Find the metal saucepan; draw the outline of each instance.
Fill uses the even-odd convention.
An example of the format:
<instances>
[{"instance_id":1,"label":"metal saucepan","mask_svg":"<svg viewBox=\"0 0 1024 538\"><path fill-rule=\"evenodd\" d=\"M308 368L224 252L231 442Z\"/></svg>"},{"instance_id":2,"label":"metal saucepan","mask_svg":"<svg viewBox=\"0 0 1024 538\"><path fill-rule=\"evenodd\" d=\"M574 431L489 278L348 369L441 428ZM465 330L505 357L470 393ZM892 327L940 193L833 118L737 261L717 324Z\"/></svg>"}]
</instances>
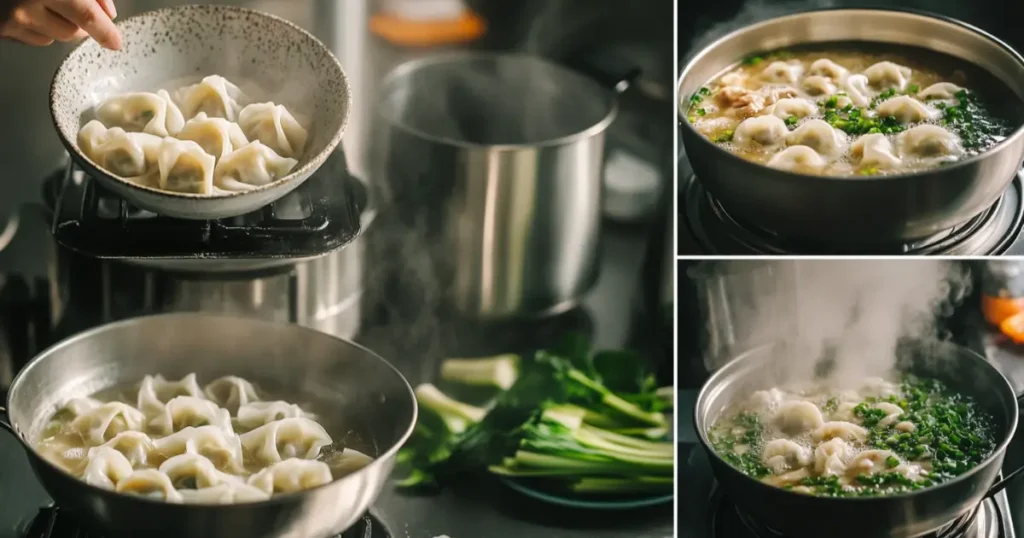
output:
<instances>
[{"instance_id":1,"label":"metal saucepan","mask_svg":"<svg viewBox=\"0 0 1024 538\"><path fill-rule=\"evenodd\" d=\"M787 366L794 350L777 345L763 346L744 353L715 373L700 391L695 408L695 426L701 443L708 453L716 479L736 505L781 535L796 537L821 536L824 531L831 538L911 538L937 531L976 508L982 500L999 492L1024 469L1017 469L997 482L1006 449L1017 427L1020 398L1000 372L983 357L963 347L934 341L913 343L901 350L901 368L918 375L939 379L955 390L975 398L983 408L994 416L999 444L990 456L975 468L948 482L914 492L883 497L841 498L817 497L793 492L765 484L740 472L717 455L710 445L708 430L727 407L749 396L752 391L783 385L790 379ZM822 521L832 523L823 531Z\"/></svg>"},{"instance_id":2,"label":"metal saucepan","mask_svg":"<svg viewBox=\"0 0 1024 538\"><path fill-rule=\"evenodd\" d=\"M132 319L102 326L70 338L42 352L17 375L9 391L7 408L10 424L0 423L24 444L36 476L57 504L74 513L83 525L103 536L130 537L142 534L167 538L241 536L276 538L324 538L337 535L355 523L377 498L394 466L397 451L413 431L418 409L412 390L401 374L379 356L352 343L300 326L249 319L197 314L167 314ZM245 377L291 401L309 401L332 436L376 459L365 468L321 487L256 503L228 505L190 505L173 504L117 493L88 485L39 456L31 445L52 414L70 398L85 396L106 388L138 382L146 374L160 373L173 378L195 371L202 381L229 374Z\"/></svg>"},{"instance_id":3,"label":"metal saucepan","mask_svg":"<svg viewBox=\"0 0 1024 538\"><path fill-rule=\"evenodd\" d=\"M143 209L171 217L202 220L225 218L249 213L277 200L301 185L327 158L342 139L351 106L350 86L341 65L325 45L300 27L272 15L241 7L208 5L191 5L155 10L121 20L116 23L124 38L121 51L106 50L93 40L86 40L66 57L53 78L50 93L51 115L62 143L83 169L106 187ZM311 119L306 149L294 171L274 182L248 191L227 193L210 196L169 192L136 184L109 174L84 155L77 143L78 132L94 106L106 97L130 91L154 91L181 80L192 83L201 76L218 74L240 85L244 91L248 85L259 90L260 95Z\"/></svg>"},{"instance_id":4,"label":"metal saucepan","mask_svg":"<svg viewBox=\"0 0 1024 538\"><path fill-rule=\"evenodd\" d=\"M1008 112L1019 115L1024 96L1024 58L1004 43L977 28L946 17L892 10L838 9L800 13L767 20L735 31L709 45L689 61L679 81L681 135L687 157L701 183L737 217L787 237L831 248L864 248L921 238L961 224L993 205L1011 181L1024 160L1024 129L1019 128L1003 141L982 154L951 165L916 173L875 177L821 177L777 170L742 159L708 140L684 119L690 96L717 74L750 54L813 43L864 42L920 47L958 58L983 69L1007 86L1017 99Z\"/></svg>"},{"instance_id":5,"label":"metal saucepan","mask_svg":"<svg viewBox=\"0 0 1024 538\"><path fill-rule=\"evenodd\" d=\"M617 115L617 96L639 72L627 70L623 77L605 74L603 82L548 61L525 54L462 53L417 60L401 65L385 78L378 90L378 124L371 161L372 174L389 182L389 200L416 231L425 235L455 309L472 318L492 319L541 316L570 308L597 281L605 132Z\"/></svg>"}]
</instances>

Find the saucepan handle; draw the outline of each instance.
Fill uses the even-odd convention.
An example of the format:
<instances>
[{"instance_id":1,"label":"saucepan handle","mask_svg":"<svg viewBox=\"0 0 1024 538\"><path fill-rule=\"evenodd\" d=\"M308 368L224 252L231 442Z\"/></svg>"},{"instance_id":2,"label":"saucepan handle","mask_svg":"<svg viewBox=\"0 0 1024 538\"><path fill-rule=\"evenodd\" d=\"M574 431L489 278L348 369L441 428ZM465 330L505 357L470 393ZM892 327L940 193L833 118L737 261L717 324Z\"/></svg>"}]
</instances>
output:
<instances>
[{"instance_id":1,"label":"saucepan handle","mask_svg":"<svg viewBox=\"0 0 1024 538\"><path fill-rule=\"evenodd\" d=\"M10 423L6 408L0 404L0 427L6 430L16 437L18 437L13 427Z\"/></svg>"},{"instance_id":2,"label":"saucepan handle","mask_svg":"<svg viewBox=\"0 0 1024 538\"><path fill-rule=\"evenodd\" d=\"M986 493L986 497L991 497L997 494L1006 488L1010 483L1024 474L1024 466L1021 466L1004 476L990 487ZM1019 408L1024 406L1024 393L1016 394L1016 401Z\"/></svg>"},{"instance_id":3,"label":"saucepan handle","mask_svg":"<svg viewBox=\"0 0 1024 538\"><path fill-rule=\"evenodd\" d=\"M643 72L641 68L628 59L609 51L602 51L579 55L567 62L569 66L586 74L600 83L620 94L626 91L639 79Z\"/></svg>"}]
</instances>

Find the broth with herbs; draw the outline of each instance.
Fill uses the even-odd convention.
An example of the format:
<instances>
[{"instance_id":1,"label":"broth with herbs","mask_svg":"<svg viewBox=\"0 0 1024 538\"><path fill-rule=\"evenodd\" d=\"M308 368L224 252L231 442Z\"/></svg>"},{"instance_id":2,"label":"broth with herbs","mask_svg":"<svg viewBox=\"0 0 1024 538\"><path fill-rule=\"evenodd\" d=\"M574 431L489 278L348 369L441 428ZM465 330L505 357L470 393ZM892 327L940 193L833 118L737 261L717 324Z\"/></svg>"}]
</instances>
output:
<instances>
[{"instance_id":1,"label":"broth with herbs","mask_svg":"<svg viewBox=\"0 0 1024 538\"><path fill-rule=\"evenodd\" d=\"M281 493L290 493L323 485L356 471L373 461L368 456L334 441L314 414L296 404L272 398L241 377L229 376L218 378L201 387L193 373L175 382L158 375L145 377L140 384L104 391L91 397L70 399L53 415L33 445L44 458L90 485L175 503L220 504L262 501Z\"/></svg>"},{"instance_id":2,"label":"broth with herbs","mask_svg":"<svg viewBox=\"0 0 1024 538\"><path fill-rule=\"evenodd\" d=\"M869 176L912 172L942 166L985 151L1006 137L1015 127L978 93L999 85L992 76L966 65L947 71L934 67L957 61L946 56L908 48L905 53L863 52L866 45L857 46L779 51L751 57L721 73L688 98L687 118L697 131L721 147L745 159L784 171L831 176Z\"/></svg>"},{"instance_id":3,"label":"broth with herbs","mask_svg":"<svg viewBox=\"0 0 1024 538\"><path fill-rule=\"evenodd\" d=\"M947 481L977 466L993 452L997 444L993 417L984 412L974 400L950 390L937 380L906 377L898 384L876 378L868 380L857 390L838 391L824 385L790 390L775 388L753 393L748 400L732 406L714 423L708 434L713 449L718 455L745 474L768 484L808 495L843 497L887 495L920 489Z\"/></svg>"}]
</instances>

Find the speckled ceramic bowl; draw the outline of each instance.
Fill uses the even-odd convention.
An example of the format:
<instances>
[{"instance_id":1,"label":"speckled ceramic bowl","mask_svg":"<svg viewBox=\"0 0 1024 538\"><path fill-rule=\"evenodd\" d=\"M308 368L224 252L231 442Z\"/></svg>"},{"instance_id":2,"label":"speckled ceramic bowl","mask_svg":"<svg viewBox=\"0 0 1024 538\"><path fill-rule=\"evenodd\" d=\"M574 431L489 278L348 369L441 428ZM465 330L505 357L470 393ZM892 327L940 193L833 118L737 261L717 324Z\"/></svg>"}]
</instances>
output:
<instances>
[{"instance_id":1,"label":"speckled ceramic bowl","mask_svg":"<svg viewBox=\"0 0 1024 538\"><path fill-rule=\"evenodd\" d=\"M308 32L285 20L265 13L239 7L208 5L189 5L152 11L118 21L117 25L124 37L121 51L106 50L90 38L74 49L58 68L51 85L50 100L51 114L60 138L72 156L92 177L139 207L162 215L190 219L216 219L246 214L275 201L296 188L316 170L341 141L351 105L350 88L342 66L326 46ZM221 75L243 88L258 89L255 99L283 104L292 112L310 119L309 136L305 151L292 173L273 183L247 192L235 192L209 196L169 192L142 186L109 174L86 157L76 144L79 128L93 116L93 107L105 98L119 93L165 89L173 93L179 87L213 74Z\"/></svg>"}]
</instances>

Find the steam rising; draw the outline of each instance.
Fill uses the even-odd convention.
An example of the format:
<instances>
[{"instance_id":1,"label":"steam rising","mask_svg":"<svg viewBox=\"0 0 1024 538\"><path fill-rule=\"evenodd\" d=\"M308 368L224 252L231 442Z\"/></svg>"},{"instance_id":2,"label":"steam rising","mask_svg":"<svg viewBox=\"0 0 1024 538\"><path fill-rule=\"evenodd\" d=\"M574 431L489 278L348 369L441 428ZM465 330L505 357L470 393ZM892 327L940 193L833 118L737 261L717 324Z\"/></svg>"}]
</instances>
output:
<instances>
[{"instance_id":1,"label":"steam rising","mask_svg":"<svg viewBox=\"0 0 1024 538\"><path fill-rule=\"evenodd\" d=\"M800 350L783 358L788 376L803 380L812 378L824 358L835 362L829 376L836 381L856 383L868 377L885 377L897 364L897 343L904 338L933 339L941 337L936 320L947 315L969 294L971 284L969 272L961 266L941 260L848 260L807 260L776 262L781 270L773 278L763 279L748 278L744 283L754 301L755 309L731 309L734 315L749 318L734 320L732 326L753 327L769 326L778 331L775 340L784 344L787 350ZM732 354L741 353L746 343L737 341Z\"/></svg>"}]
</instances>

